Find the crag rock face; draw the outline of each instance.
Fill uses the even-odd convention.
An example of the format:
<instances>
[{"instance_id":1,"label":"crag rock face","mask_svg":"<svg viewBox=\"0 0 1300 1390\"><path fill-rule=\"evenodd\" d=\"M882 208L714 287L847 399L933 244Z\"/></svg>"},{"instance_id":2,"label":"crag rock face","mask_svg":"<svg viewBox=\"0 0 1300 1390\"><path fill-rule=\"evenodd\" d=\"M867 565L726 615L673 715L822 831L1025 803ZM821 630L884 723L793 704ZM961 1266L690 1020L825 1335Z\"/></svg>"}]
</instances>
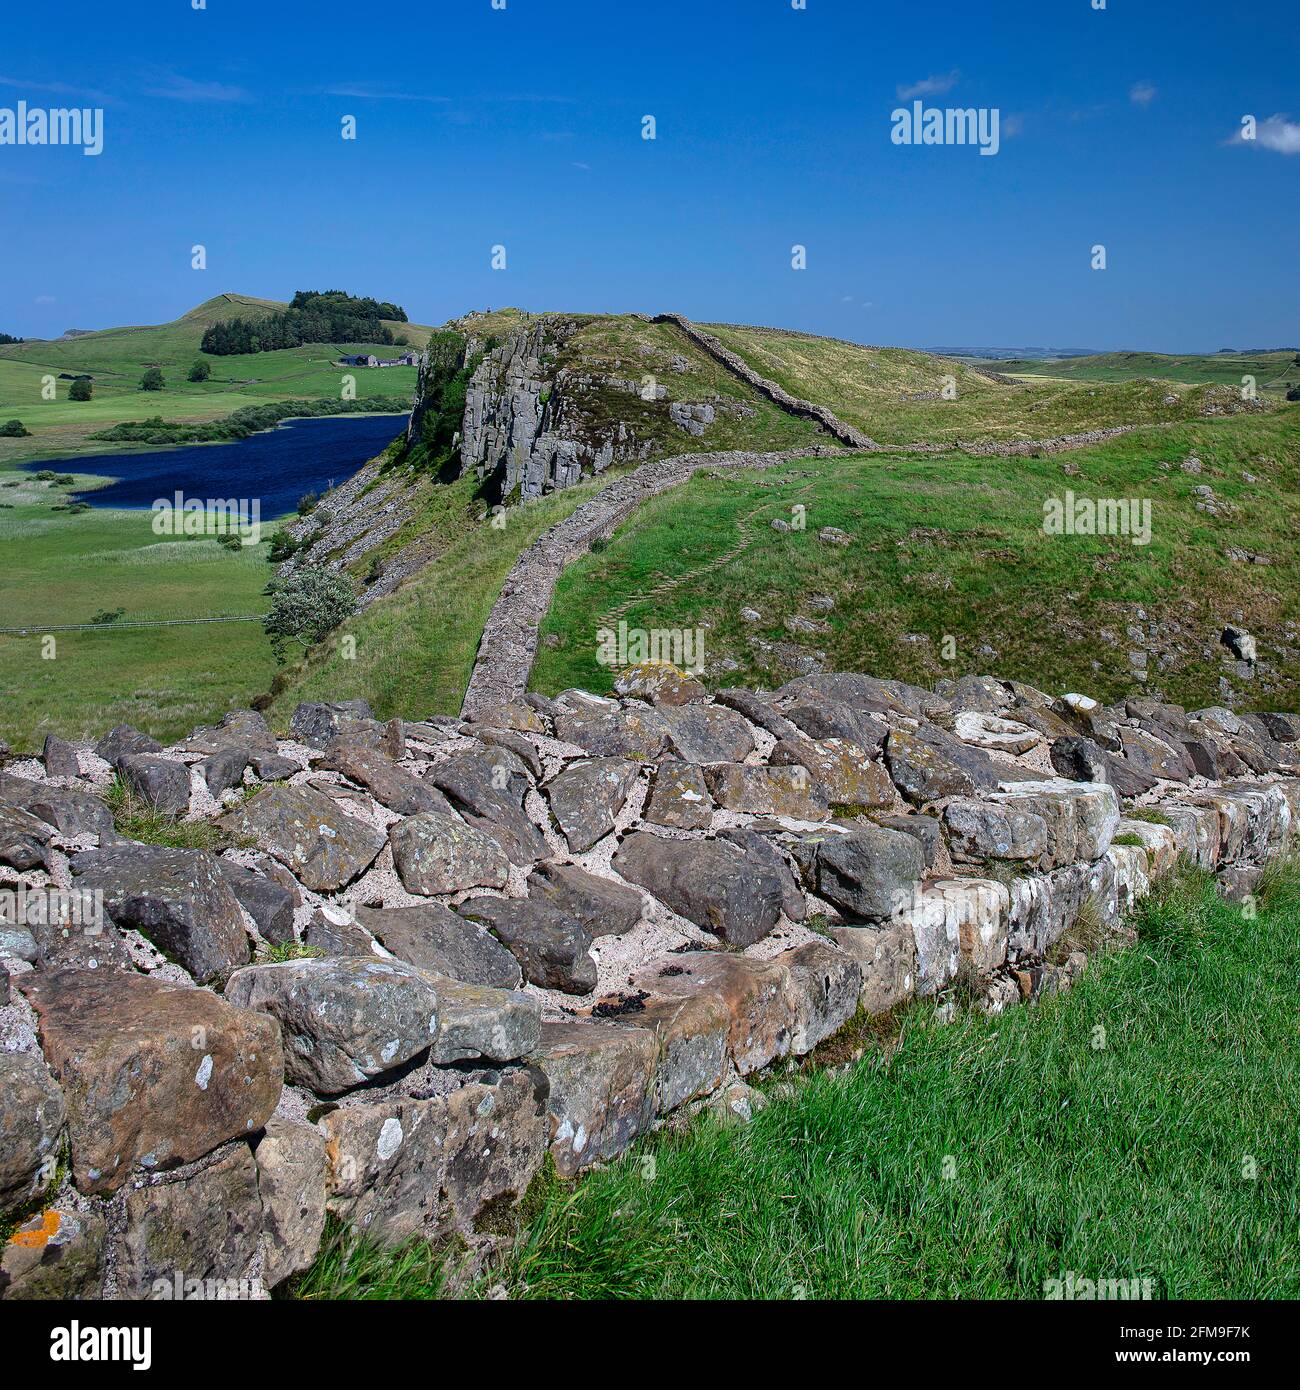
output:
<instances>
[{"instance_id":1,"label":"crag rock face","mask_svg":"<svg viewBox=\"0 0 1300 1390\"><path fill-rule=\"evenodd\" d=\"M1265 860L1293 848L1300 809L1300 716L1196 711L1140 700L1105 708L986 678L944 683L938 692L847 673L802 677L773 692L709 691L674 668L644 666L620 672L613 700L576 691L478 703L472 720L380 721L364 701L302 704L282 740L257 716L241 711L164 749L133 730L11 761L0 775L0 881L54 912L0 917L0 1219L13 1233L0 1252L0 1297L146 1297L160 1277L243 1282L263 1291L313 1263L329 1214L380 1242L474 1236L486 1206L521 1197L549 1154L563 1176L614 1157L680 1106L736 1108L747 1074L815 1049L861 1011L883 1014L927 995L949 1013L961 998L990 1011L1070 985L1098 936L1127 940L1124 914L1182 856L1219 874L1229 894L1250 893ZM105 755L150 759L193 790L180 814L229 837L203 852L134 843L117 830L104 798L114 771ZM100 894L102 921L68 916L58 896L79 888ZM227 757L229 776L207 778L204 763Z\"/></svg>"},{"instance_id":2,"label":"crag rock face","mask_svg":"<svg viewBox=\"0 0 1300 1390\"><path fill-rule=\"evenodd\" d=\"M576 325L541 320L486 354L473 376L467 393L461 444L462 473L474 471L482 479L495 478L502 500L529 500L552 490L572 486L585 475L601 474L612 462L645 459L651 452L650 440L638 441L635 424L623 419L601 421L598 396L615 389L627 402L626 414L637 414L632 407L643 387L639 381L613 381L563 363L565 346ZM664 387L650 389L650 402L663 400Z\"/></svg>"}]
</instances>

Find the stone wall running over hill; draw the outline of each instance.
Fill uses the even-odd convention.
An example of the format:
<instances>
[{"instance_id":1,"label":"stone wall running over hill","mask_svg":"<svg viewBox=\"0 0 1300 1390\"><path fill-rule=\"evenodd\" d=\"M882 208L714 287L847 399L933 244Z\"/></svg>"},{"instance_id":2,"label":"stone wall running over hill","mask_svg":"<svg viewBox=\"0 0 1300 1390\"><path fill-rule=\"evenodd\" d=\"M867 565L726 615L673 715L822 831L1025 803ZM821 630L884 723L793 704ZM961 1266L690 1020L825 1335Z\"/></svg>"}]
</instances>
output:
<instances>
[{"instance_id":1,"label":"stone wall running over hill","mask_svg":"<svg viewBox=\"0 0 1300 1390\"><path fill-rule=\"evenodd\" d=\"M843 444L856 450L873 451L879 448L876 442L855 427L841 420L826 407L793 396L778 384L760 375L738 355L728 349L717 339L683 316L675 313L657 315L652 321L673 323L711 356L759 392L790 413L814 420Z\"/></svg>"},{"instance_id":2,"label":"stone wall running over hill","mask_svg":"<svg viewBox=\"0 0 1300 1390\"><path fill-rule=\"evenodd\" d=\"M364 702L299 705L286 739L244 710L167 748L125 725L84 747L49 737L41 760L9 760L0 781L0 1169L0 1297L172 1296L177 1289L264 1292L312 1263L329 1213L383 1244L455 1234L479 1252L478 1215L521 1196L549 1153L563 1176L612 1157L683 1106L744 1119L753 1098L745 1079L782 1057L809 1054L861 1010L877 1014L931 996L945 1018L960 995L991 1011L1070 985L1103 934L1122 942L1124 912L1182 855L1248 892L1265 859L1292 846L1300 812L1300 716L1185 709L1140 698L1111 708L981 676L927 690L853 674L806 676L770 693L733 689L713 696L669 666L623 670L614 700L575 691L476 708L472 720L378 721ZM190 828L170 837L207 848L168 848L124 836L103 798L113 778Z\"/></svg>"}]
</instances>

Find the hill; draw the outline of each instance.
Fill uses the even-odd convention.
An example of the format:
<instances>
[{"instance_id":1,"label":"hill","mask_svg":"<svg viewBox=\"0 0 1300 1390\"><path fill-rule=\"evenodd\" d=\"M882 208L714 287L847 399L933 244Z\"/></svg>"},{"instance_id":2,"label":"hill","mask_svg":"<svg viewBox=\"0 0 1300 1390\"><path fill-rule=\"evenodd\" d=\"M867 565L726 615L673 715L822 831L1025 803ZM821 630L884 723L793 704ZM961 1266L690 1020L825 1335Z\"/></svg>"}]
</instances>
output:
<instances>
[{"instance_id":1,"label":"hill","mask_svg":"<svg viewBox=\"0 0 1300 1390\"><path fill-rule=\"evenodd\" d=\"M989 361L989 368L1009 375L1083 381L1122 382L1144 377L1186 384L1218 384L1240 388L1244 376L1254 376L1259 392L1284 393L1287 387L1300 383L1300 354L1294 350L1259 352L1236 352L1205 355L1170 355L1142 352L1122 352L1054 358L1026 358Z\"/></svg>"},{"instance_id":2,"label":"hill","mask_svg":"<svg viewBox=\"0 0 1300 1390\"><path fill-rule=\"evenodd\" d=\"M874 347L783 330L720 324L703 326L753 368L797 396L816 399L881 443L983 441L1009 443L1046 439L1127 425L1148 424L1233 413L1243 408L1239 395L1207 377L1191 388L1128 376L1087 386L1055 372L1052 380L1010 380L1004 364L974 365L914 350Z\"/></svg>"},{"instance_id":3,"label":"hill","mask_svg":"<svg viewBox=\"0 0 1300 1390\"><path fill-rule=\"evenodd\" d=\"M230 293L214 296L168 324L108 328L58 340L32 340L0 347L0 421L17 418L32 432L30 438L0 439L0 464L114 451L112 447L88 437L118 422L160 415L166 420L208 421L268 401L339 398L342 369L335 365L341 354L372 350L385 357L394 349L377 344L307 344L294 348L235 357L216 357L199 351L204 332L215 322L233 317L252 318L282 312L288 305L283 302ZM410 395L416 386L415 367L353 371L358 398ZM88 373L93 379L93 399L87 403L67 399L71 376ZM385 325L421 348L433 330L428 326L391 322ZM147 366L159 366L166 382L164 391L144 393L139 388L140 378ZM207 361L212 372L209 380L194 384L185 378L197 360ZM42 399L42 383L50 376L56 377L54 401Z\"/></svg>"}]
</instances>

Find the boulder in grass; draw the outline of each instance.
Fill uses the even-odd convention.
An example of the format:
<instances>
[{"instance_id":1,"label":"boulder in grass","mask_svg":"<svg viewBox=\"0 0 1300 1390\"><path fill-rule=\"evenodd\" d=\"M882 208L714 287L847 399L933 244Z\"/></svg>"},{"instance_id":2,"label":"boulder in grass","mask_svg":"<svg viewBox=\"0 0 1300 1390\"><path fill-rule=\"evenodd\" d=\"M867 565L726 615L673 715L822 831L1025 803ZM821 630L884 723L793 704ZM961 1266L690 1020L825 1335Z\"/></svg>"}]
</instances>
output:
<instances>
[{"instance_id":1,"label":"boulder in grass","mask_svg":"<svg viewBox=\"0 0 1300 1390\"><path fill-rule=\"evenodd\" d=\"M157 810L173 816L183 816L190 808L191 782L189 770L185 764L165 758L144 754L126 754L117 760L116 767L119 775L129 791Z\"/></svg>"}]
</instances>

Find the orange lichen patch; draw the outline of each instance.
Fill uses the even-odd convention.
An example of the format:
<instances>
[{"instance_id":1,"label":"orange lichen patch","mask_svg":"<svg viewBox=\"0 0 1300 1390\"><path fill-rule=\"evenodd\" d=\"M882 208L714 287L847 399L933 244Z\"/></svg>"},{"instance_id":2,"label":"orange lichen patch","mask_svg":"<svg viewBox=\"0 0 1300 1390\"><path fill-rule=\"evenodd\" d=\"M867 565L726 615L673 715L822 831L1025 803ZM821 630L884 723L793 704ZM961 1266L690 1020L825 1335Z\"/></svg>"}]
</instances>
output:
<instances>
[{"instance_id":1,"label":"orange lichen patch","mask_svg":"<svg viewBox=\"0 0 1300 1390\"><path fill-rule=\"evenodd\" d=\"M62 1215L56 1210L50 1209L31 1220L9 1238L9 1244L27 1248L41 1248L57 1235L62 1225Z\"/></svg>"}]
</instances>

